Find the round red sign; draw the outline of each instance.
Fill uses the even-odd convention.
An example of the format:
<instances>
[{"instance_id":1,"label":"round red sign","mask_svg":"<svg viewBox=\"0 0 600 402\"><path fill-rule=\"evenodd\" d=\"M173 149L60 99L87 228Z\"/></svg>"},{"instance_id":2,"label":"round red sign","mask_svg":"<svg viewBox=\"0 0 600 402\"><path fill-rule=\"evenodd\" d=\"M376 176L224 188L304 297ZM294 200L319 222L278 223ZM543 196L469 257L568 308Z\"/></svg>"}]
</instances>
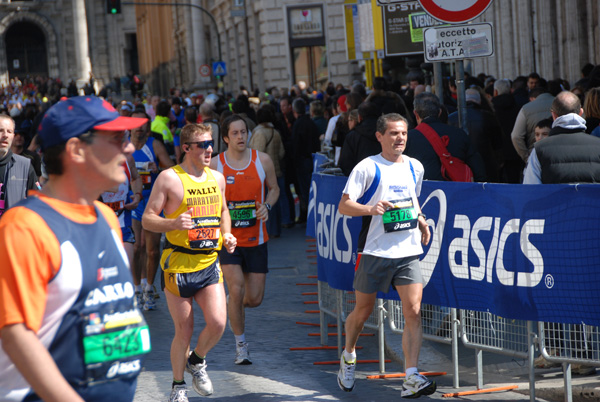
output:
<instances>
[{"instance_id":1,"label":"round red sign","mask_svg":"<svg viewBox=\"0 0 600 402\"><path fill-rule=\"evenodd\" d=\"M425 11L438 20L453 24L460 24L471 20L482 14L489 6L493 0L419 0L419 2Z\"/></svg>"}]
</instances>

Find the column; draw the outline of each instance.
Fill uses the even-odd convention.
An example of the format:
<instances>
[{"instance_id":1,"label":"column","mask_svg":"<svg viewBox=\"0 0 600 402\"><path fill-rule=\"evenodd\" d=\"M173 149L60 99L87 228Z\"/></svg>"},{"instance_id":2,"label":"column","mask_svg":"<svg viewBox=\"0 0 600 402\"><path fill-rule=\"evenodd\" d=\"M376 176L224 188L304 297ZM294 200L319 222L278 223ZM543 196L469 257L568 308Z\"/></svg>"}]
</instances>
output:
<instances>
[{"instance_id":1,"label":"column","mask_svg":"<svg viewBox=\"0 0 600 402\"><path fill-rule=\"evenodd\" d=\"M83 87L85 83L89 81L89 75L91 71L91 64L89 54L89 49L87 23L85 4L85 0L73 0L73 14L74 42L76 61L77 87L79 88Z\"/></svg>"},{"instance_id":2,"label":"column","mask_svg":"<svg viewBox=\"0 0 600 402\"><path fill-rule=\"evenodd\" d=\"M193 63L193 68L191 71L191 81L193 82L192 87L195 88L205 87L209 86L210 81L206 82L203 82L199 73L199 67L203 64L207 63L207 55L204 36L204 28L202 11L196 7L192 7L192 24L190 32L193 42L193 53L191 59ZM200 5L200 0L193 0L192 4L196 5ZM211 29L216 29L216 27L211 27Z\"/></svg>"}]
</instances>

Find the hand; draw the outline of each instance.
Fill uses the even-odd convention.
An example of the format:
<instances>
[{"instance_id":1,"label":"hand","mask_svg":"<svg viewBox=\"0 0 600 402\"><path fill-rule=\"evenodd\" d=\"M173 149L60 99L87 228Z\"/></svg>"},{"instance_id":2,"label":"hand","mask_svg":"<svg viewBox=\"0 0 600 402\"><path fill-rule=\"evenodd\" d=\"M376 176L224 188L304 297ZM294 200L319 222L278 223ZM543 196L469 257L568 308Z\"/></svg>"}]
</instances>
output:
<instances>
[{"instance_id":1,"label":"hand","mask_svg":"<svg viewBox=\"0 0 600 402\"><path fill-rule=\"evenodd\" d=\"M419 228L422 234L421 237L421 243L426 246L429 242L431 237L431 233L428 225L424 217L423 216L419 216L418 218L418 222Z\"/></svg>"},{"instance_id":2,"label":"hand","mask_svg":"<svg viewBox=\"0 0 600 402\"><path fill-rule=\"evenodd\" d=\"M269 216L269 212L265 205L257 202L257 218L262 220L267 221Z\"/></svg>"},{"instance_id":3,"label":"hand","mask_svg":"<svg viewBox=\"0 0 600 402\"><path fill-rule=\"evenodd\" d=\"M174 221L174 230L187 230L192 229L196 226L195 225L192 220L191 215L191 214L188 210L177 217Z\"/></svg>"},{"instance_id":4,"label":"hand","mask_svg":"<svg viewBox=\"0 0 600 402\"><path fill-rule=\"evenodd\" d=\"M237 239L230 233L227 233L223 234L223 245L228 253L233 253L237 244Z\"/></svg>"},{"instance_id":5,"label":"hand","mask_svg":"<svg viewBox=\"0 0 600 402\"><path fill-rule=\"evenodd\" d=\"M155 174L158 173L158 167L155 162L148 162L148 170Z\"/></svg>"},{"instance_id":6,"label":"hand","mask_svg":"<svg viewBox=\"0 0 600 402\"><path fill-rule=\"evenodd\" d=\"M395 207L394 206L394 205L388 201L384 200L381 200L371 208L370 213L372 215L383 215L383 214L387 209Z\"/></svg>"},{"instance_id":7,"label":"hand","mask_svg":"<svg viewBox=\"0 0 600 402\"><path fill-rule=\"evenodd\" d=\"M132 210L136 209L141 201L142 198L140 194L138 192L131 197L132 200L133 201L124 205L124 209L128 210Z\"/></svg>"}]
</instances>

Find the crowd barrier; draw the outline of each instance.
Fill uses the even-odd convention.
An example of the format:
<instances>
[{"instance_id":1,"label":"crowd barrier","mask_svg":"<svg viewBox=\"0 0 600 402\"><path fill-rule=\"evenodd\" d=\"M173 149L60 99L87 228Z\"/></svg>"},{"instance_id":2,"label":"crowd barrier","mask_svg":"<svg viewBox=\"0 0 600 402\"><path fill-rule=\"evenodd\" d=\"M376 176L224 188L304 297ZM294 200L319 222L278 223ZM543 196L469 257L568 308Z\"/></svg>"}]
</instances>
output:
<instances>
[{"instance_id":1,"label":"crowd barrier","mask_svg":"<svg viewBox=\"0 0 600 402\"><path fill-rule=\"evenodd\" d=\"M566 402L572 400L570 377L571 364L600 365L600 246L600 209L595 206L600 195L600 185L552 185L536 186L478 183L453 183L424 181L419 200L433 234L430 245L425 247L420 262L425 283L422 312L424 338L451 345L454 370L454 387L459 388L458 363L458 342L476 350L477 389L483 388L481 352L499 353L526 360L528 364L531 401L535 400L534 360L536 347L550 361L563 363ZM306 235L316 238L322 332L328 318L334 318L338 324L338 348L341 352L343 321L352 308L352 285L360 220L339 214L337 207L346 181L345 177L315 172L312 179ZM377 293L378 301L367 325L379 332L380 356L383 356L384 322L387 317L391 331L402 333L404 324L398 294L391 289L388 293ZM385 372L384 359L380 357L380 371ZM316 172L322 164L320 160L315 162Z\"/></svg>"}]
</instances>

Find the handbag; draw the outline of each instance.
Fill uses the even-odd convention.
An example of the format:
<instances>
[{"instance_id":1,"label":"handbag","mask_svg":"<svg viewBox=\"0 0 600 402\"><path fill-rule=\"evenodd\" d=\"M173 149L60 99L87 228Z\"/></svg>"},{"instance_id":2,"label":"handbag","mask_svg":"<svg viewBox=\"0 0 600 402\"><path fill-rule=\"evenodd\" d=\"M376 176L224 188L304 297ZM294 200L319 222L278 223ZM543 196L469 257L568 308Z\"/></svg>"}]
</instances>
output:
<instances>
[{"instance_id":1,"label":"handbag","mask_svg":"<svg viewBox=\"0 0 600 402\"><path fill-rule=\"evenodd\" d=\"M474 180L473 173L470 167L462 160L451 155L444 144L437 132L427 124L422 122L415 129L421 132L431 145L441 161L441 173L443 178L449 181L464 182L473 182ZM444 139L448 138L446 135Z\"/></svg>"}]
</instances>

